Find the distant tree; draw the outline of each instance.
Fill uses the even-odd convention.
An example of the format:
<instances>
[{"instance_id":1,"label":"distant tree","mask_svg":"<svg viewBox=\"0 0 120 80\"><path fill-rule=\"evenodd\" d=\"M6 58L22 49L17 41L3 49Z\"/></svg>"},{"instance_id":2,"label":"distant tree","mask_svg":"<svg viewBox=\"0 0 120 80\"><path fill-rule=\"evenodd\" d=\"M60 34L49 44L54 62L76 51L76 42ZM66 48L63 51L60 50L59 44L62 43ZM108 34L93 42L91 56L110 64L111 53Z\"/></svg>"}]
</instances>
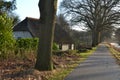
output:
<instances>
[{"instance_id":1,"label":"distant tree","mask_svg":"<svg viewBox=\"0 0 120 80\"><path fill-rule=\"evenodd\" d=\"M59 14L57 17L57 23L56 21L57 25L58 25L66 31L70 36L74 42L76 46L80 45L82 42L84 45L90 45L91 41L91 35L90 31L82 31L72 30L69 23L66 19L66 18L63 14ZM56 27L57 27L57 26L56 25ZM88 41L88 42L87 43L87 41ZM88 44L88 43L89 43L90 44Z\"/></svg>"},{"instance_id":2,"label":"distant tree","mask_svg":"<svg viewBox=\"0 0 120 80\"><path fill-rule=\"evenodd\" d=\"M13 10L17 9L16 8L16 0L7 1L5 0L0 0L0 15L5 14L6 14L10 17L13 18L13 23L14 25L18 23L20 20L18 16L18 14L17 16L14 12L13 14Z\"/></svg>"},{"instance_id":3,"label":"distant tree","mask_svg":"<svg viewBox=\"0 0 120 80\"><path fill-rule=\"evenodd\" d=\"M6 52L10 50L13 48L15 40L14 41L12 29L13 29L13 20L5 14L1 14L3 15L0 15L0 54L1 52L0 56L4 56L2 55L6 56L4 55L8 53Z\"/></svg>"},{"instance_id":4,"label":"distant tree","mask_svg":"<svg viewBox=\"0 0 120 80\"><path fill-rule=\"evenodd\" d=\"M0 15L3 13L8 13L8 14L12 12L12 11L16 9L16 0L7 1L5 0L0 0Z\"/></svg>"},{"instance_id":5,"label":"distant tree","mask_svg":"<svg viewBox=\"0 0 120 80\"><path fill-rule=\"evenodd\" d=\"M63 14L59 14L56 19L57 22L56 22L60 27L61 25L61 29L62 27L65 31L70 32L70 26L68 22L64 16Z\"/></svg>"},{"instance_id":6,"label":"distant tree","mask_svg":"<svg viewBox=\"0 0 120 80\"><path fill-rule=\"evenodd\" d=\"M120 28L118 28L115 32L115 36L118 41L119 45L120 43Z\"/></svg>"},{"instance_id":7,"label":"distant tree","mask_svg":"<svg viewBox=\"0 0 120 80\"><path fill-rule=\"evenodd\" d=\"M92 33L92 46L96 46L99 42L99 35L103 30L105 31L107 29L111 28L111 26L115 24L119 24L120 16L120 7L119 9L120 4L120 0L63 0L62 4L61 2L61 7L66 15L67 16L69 16L66 18L70 20L73 25L74 25L78 24L77 25L82 23L83 24L88 28L91 29Z\"/></svg>"},{"instance_id":8,"label":"distant tree","mask_svg":"<svg viewBox=\"0 0 120 80\"><path fill-rule=\"evenodd\" d=\"M10 15L9 15L13 20L13 25L15 25L20 22L19 16L17 14L13 13Z\"/></svg>"},{"instance_id":9,"label":"distant tree","mask_svg":"<svg viewBox=\"0 0 120 80\"><path fill-rule=\"evenodd\" d=\"M112 36L115 31L115 27L114 26L110 26L112 27L109 27L109 29L106 29L100 32L100 40L98 41L102 42L107 40L111 40L112 38Z\"/></svg>"},{"instance_id":10,"label":"distant tree","mask_svg":"<svg viewBox=\"0 0 120 80\"><path fill-rule=\"evenodd\" d=\"M75 43L76 47L81 46L79 45L83 46L81 45L86 46L90 46L91 44L91 40L92 42L91 37L92 39L91 31L82 31L72 30L71 32L71 36Z\"/></svg>"},{"instance_id":11,"label":"distant tree","mask_svg":"<svg viewBox=\"0 0 120 80\"><path fill-rule=\"evenodd\" d=\"M42 71L47 70L52 70L53 68L52 53L53 40L54 34L55 17L56 13L57 5L57 0L39 0L39 4L40 16L40 26L39 24L40 28L40 32L39 41L38 51L37 58L35 66L35 69L40 70L44 70Z\"/></svg>"}]
</instances>

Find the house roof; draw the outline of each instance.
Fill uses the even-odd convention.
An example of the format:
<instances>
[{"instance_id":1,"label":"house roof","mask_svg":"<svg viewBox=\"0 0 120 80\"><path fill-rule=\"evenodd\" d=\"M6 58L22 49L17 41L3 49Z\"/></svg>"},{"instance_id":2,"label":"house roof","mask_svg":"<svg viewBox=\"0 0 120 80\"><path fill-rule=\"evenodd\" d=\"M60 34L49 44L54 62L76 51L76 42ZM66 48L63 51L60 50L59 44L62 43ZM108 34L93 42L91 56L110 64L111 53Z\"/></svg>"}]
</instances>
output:
<instances>
[{"instance_id":1,"label":"house roof","mask_svg":"<svg viewBox=\"0 0 120 80\"><path fill-rule=\"evenodd\" d=\"M13 31L29 31L33 37L38 37L40 33L39 31L40 31L39 23L39 19L32 18L26 17L25 19L16 25L14 26ZM66 44L71 43L73 43L73 41L69 34L58 24L56 23L54 35L54 41L57 43L61 44L62 43Z\"/></svg>"},{"instance_id":2,"label":"house roof","mask_svg":"<svg viewBox=\"0 0 120 80\"><path fill-rule=\"evenodd\" d=\"M14 26L13 31L28 31L29 29L27 27L27 22L28 22L27 18L25 19L16 25Z\"/></svg>"},{"instance_id":3,"label":"house roof","mask_svg":"<svg viewBox=\"0 0 120 80\"><path fill-rule=\"evenodd\" d=\"M37 37L39 34L39 19L32 18L28 17L25 18L25 19L16 25L14 26L13 31L26 31L30 32L33 37Z\"/></svg>"}]
</instances>

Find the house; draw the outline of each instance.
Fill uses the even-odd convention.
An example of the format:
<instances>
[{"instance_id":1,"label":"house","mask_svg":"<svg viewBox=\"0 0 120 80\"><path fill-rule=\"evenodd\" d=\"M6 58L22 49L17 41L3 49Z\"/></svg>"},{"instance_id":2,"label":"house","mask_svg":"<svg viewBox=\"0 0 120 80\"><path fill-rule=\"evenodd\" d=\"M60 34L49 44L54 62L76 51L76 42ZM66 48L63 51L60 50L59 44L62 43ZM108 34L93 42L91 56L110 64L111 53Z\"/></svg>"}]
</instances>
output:
<instances>
[{"instance_id":1,"label":"house","mask_svg":"<svg viewBox=\"0 0 120 80\"><path fill-rule=\"evenodd\" d=\"M30 38L39 37L40 31L39 33L40 29L39 24L39 20L38 19L26 17L25 19L16 25L14 26L13 30L14 36L16 39L21 38ZM54 35L54 42L58 44L59 49L63 50L64 51L70 49L72 49L73 51L74 47L74 44L72 39L69 35L63 28L58 25L60 24L56 24Z\"/></svg>"}]
</instances>

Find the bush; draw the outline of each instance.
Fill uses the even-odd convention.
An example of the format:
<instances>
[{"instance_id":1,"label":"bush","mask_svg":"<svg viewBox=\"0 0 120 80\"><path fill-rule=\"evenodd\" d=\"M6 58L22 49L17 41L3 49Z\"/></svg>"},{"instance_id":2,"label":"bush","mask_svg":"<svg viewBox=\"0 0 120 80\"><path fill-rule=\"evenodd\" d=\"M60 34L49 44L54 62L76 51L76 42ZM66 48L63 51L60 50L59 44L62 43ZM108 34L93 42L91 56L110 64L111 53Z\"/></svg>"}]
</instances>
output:
<instances>
[{"instance_id":1,"label":"bush","mask_svg":"<svg viewBox=\"0 0 120 80\"><path fill-rule=\"evenodd\" d=\"M37 50L39 39L37 38L25 38L23 39L17 39L16 42L16 48L21 49L30 50L28 49ZM59 50L59 49L56 43L53 43L53 50Z\"/></svg>"},{"instance_id":2,"label":"bush","mask_svg":"<svg viewBox=\"0 0 120 80\"><path fill-rule=\"evenodd\" d=\"M3 57L6 58L9 54L9 52L13 49L15 41L15 39L13 37L13 33L12 29L13 25L13 20L6 15L7 14L4 14L0 15L0 57L3 58Z\"/></svg>"},{"instance_id":3,"label":"bush","mask_svg":"<svg viewBox=\"0 0 120 80\"><path fill-rule=\"evenodd\" d=\"M36 38L26 38L22 39L17 39L16 42L16 47L19 48L24 49L28 49L26 50L31 49L36 50L38 46L38 40L40 39Z\"/></svg>"},{"instance_id":4,"label":"bush","mask_svg":"<svg viewBox=\"0 0 120 80\"><path fill-rule=\"evenodd\" d=\"M53 50L59 50L58 45L55 43L53 43Z\"/></svg>"}]
</instances>

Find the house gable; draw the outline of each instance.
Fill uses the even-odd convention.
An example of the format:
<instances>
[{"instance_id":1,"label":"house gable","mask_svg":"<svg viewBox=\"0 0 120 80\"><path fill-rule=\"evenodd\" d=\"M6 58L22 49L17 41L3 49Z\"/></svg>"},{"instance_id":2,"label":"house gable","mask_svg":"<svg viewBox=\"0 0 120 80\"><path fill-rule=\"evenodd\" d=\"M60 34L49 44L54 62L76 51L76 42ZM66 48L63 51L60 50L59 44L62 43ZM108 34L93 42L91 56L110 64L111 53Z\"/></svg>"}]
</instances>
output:
<instances>
[{"instance_id":1,"label":"house gable","mask_svg":"<svg viewBox=\"0 0 120 80\"><path fill-rule=\"evenodd\" d=\"M27 25L28 21L27 18L25 19L13 27L13 31L29 31L28 26L27 28L28 23Z\"/></svg>"},{"instance_id":2,"label":"house gable","mask_svg":"<svg viewBox=\"0 0 120 80\"><path fill-rule=\"evenodd\" d=\"M13 34L14 32L14 36L16 39L21 38L32 38L32 36L30 32L26 31L14 31Z\"/></svg>"}]
</instances>

